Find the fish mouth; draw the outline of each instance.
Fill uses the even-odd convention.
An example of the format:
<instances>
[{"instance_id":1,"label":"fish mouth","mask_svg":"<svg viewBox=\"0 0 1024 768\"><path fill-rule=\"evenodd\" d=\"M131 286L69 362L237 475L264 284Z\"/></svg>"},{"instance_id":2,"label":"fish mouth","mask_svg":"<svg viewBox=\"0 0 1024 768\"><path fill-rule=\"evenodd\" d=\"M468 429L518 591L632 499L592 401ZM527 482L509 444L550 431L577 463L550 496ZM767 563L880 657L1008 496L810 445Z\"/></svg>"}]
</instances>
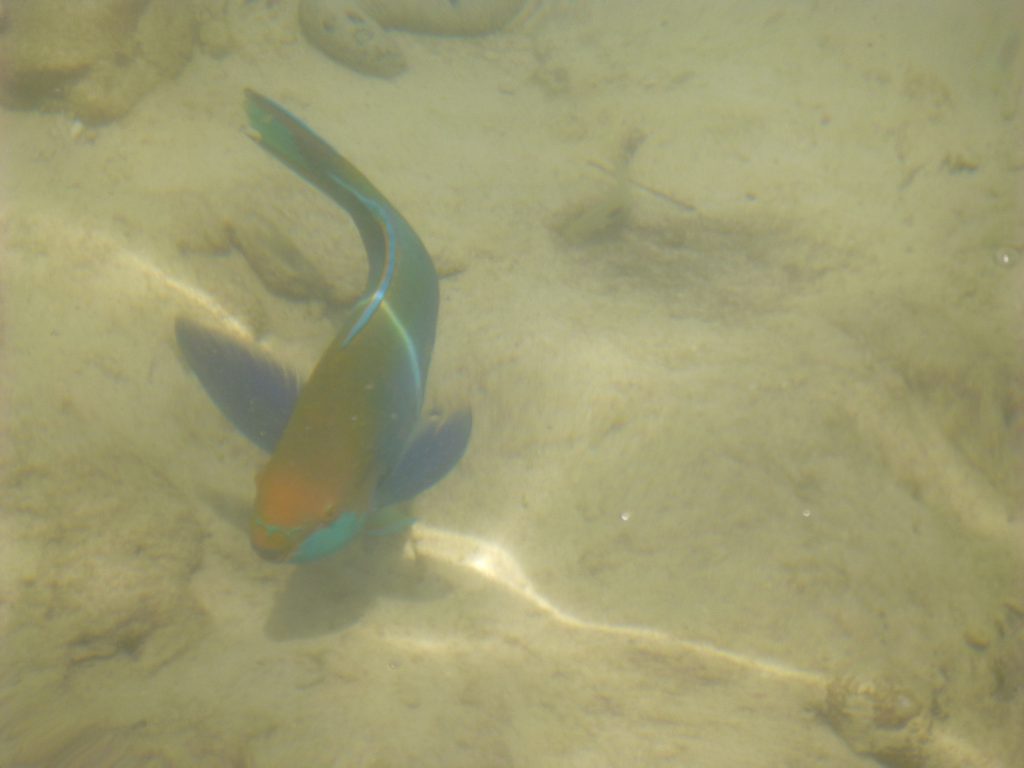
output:
<instances>
[{"instance_id":1,"label":"fish mouth","mask_svg":"<svg viewBox=\"0 0 1024 768\"><path fill-rule=\"evenodd\" d=\"M270 562L281 563L287 560L289 552L282 550L262 547L253 542L252 549L263 559Z\"/></svg>"},{"instance_id":2,"label":"fish mouth","mask_svg":"<svg viewBox=\"0 0 1024 768\"><path fill-rule=\"evenodd\" d=\"M268 523L260 518L255 518L252 523L250 530L250 543L253 550L264 560L271 562L280 563L288 561L295 549L295 542L300 541L305 529L301 527L288 527Z\"/></svg>"}]
</instances>

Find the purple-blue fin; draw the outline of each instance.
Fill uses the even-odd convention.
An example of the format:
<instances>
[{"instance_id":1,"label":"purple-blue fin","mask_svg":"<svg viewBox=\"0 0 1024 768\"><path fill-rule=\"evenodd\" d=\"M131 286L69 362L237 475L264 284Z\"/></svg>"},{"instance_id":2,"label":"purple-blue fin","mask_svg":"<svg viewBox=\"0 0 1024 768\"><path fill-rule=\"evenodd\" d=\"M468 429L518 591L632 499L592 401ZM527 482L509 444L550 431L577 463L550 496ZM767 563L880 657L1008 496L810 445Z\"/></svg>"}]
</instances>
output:
<instances>
[{"instance_id":1,"label":"purple-blue fin","mask_svg":"<svg viewBox=\"0 0 1024 768\"><path fill-rule=\"evenodd\" d=\"M184 317L179 317L174 324L177 342L188 364L213 402L234 427L253 443L268 453L273 452L293 412L301 386L298 377L255 344L227 331L203 325Z\"/></svg>"},{"instance_id":2,"label":"purple-blue fin","mask_svg":"<svg viewBox=\"0 0 1024 768\"><path fill-rule=\"evenodd\" d=\"M380 509L408 500L440 481L461 459L468 445L472 426L471 410L459 410L444 420L427 420L414 435L398 463L378 485L375 497L375 508Z\"/></svg>"}]
</instances>

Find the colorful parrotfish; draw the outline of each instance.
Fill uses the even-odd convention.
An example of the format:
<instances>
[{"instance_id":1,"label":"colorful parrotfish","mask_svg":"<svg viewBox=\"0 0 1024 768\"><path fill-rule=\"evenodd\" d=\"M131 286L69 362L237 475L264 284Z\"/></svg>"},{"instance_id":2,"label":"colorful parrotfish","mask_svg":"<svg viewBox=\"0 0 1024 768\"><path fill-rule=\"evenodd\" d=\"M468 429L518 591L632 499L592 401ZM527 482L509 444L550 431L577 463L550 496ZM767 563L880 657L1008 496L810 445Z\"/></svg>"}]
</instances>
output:
<instances>
[{"instance_id":1,"label":"colorful parrotfish","mask_svg":"<svg viewBox=\"0 0 1024 768\"><path fill-rule=\"evenodd\" d=\"M182 317L176 321L176 337L184 357L217 407L247 438L273 455L257 476L257 501L250 529L251 544L260 555L272 561L307 562L335 552L363 531L384 531L413 522L404 518L398 526L380 511L415 496L444 477L463 455L471 432L471 412L462 410L439 422L421 421L424 392L434 340L439 300L438 279L431 259L417 234L385 197L353 166L295 117L262 95L246 91L246 107L254 141L341 206L353 218L369 257L367 290L355 304L305 384L254 344Z\"/></svg>"}]
</instances>

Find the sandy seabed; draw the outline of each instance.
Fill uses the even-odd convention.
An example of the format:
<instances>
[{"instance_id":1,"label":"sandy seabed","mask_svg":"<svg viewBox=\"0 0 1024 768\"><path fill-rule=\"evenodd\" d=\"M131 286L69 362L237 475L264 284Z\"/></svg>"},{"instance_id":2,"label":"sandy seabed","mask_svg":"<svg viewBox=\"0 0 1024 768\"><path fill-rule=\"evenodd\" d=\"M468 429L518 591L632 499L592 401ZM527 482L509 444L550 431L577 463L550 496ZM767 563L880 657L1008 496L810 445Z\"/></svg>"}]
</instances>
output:
<instances>
[{"instance_id":1,"label":"sandy seabed","mask_svg":"<svg viewBox=\"0 0 1024 768\"><path fill-rule=\"evenodd\" d=\"M193 60L117 123L85 127L62 113L3 112L3 462L0 542L0 764L14 766L871 766L963 768L1024 765L1024 21L1010 2L807 3L539 2L506 32L476 40L400 35L410 69L394 81L365 78L327 59L302 41L291 3L213 4L231 16L232 47ZM242 532L261 456L221 419L175 351L174 316L242 323L291 364L308 368L332 335L333 302L360 289L366 260L348 219L244 138L243 88L261 90L300 115L380 186L423 236L445 278L431 385L433 406L473 405L471 450L453 475L415 501L411 536L361 541L333 560L299 569L260 562ZM275 281L266 231L286 235L324 282Z\"/></svg>"}]
</instances>

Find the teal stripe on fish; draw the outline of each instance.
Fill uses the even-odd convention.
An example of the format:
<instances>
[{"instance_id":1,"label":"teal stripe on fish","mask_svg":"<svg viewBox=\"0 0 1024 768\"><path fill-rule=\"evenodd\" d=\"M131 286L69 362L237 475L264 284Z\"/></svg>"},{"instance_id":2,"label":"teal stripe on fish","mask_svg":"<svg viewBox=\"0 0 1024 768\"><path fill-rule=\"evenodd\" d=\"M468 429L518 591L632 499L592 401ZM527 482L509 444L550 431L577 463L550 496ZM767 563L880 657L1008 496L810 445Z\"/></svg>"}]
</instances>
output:
<instances>
[{"instance_id":1,"label":"teal stripe on fish","mask_svg":"<svg viewBox=\"0 0 1024 768\"><path fill-rule=\"evenodd\" d=\"M384 267L381 271L380 277L367 305L357 318L341 343L343 347L347 346L358 333L363 329L380 306L391 283L394 273L397 259L393 218L388 211L374 202L357 195L371 212L377 212L379 220L383 226L383 232L385 247Z\"/></svg>"},{"instance_id":2,"label":"teal stripe on fish","mask_svg":"<svg viewBox=\"0 0 1024 768\"><path fill-rule=\"evenodd\" d=\"M384 302L381 306L399 337L406 354L415 389L418 394L418 398L421 404L424 396L424 384L421 372L421 366L418 353L412 338L406 329L402 322L389 303Z\"/></svg>"}]
</instances>

